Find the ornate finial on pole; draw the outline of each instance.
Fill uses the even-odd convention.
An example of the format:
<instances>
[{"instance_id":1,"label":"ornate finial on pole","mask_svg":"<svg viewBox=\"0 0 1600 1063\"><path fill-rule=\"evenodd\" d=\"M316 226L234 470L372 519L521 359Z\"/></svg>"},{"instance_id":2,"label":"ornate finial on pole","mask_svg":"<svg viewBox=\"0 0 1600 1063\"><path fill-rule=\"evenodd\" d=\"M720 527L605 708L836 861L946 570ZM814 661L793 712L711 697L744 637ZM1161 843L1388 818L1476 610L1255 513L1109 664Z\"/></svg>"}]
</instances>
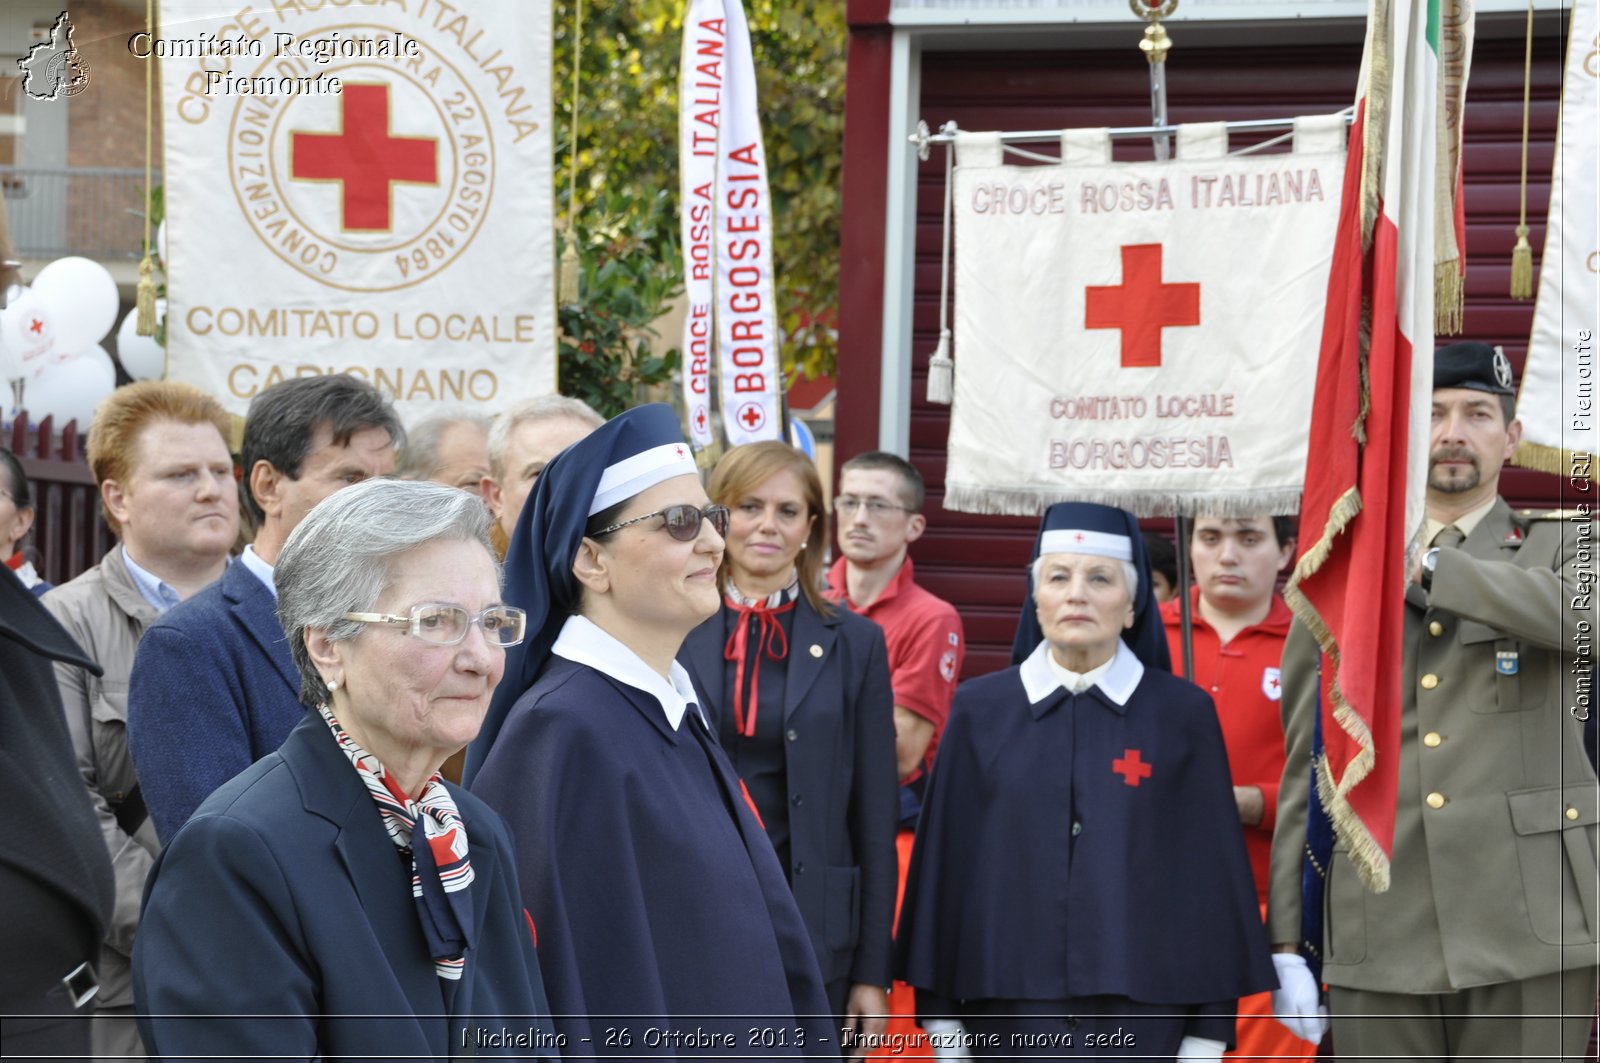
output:
<instances>
[{"instance_id":1,"label":"ornate finial on pole","mask_svg":"<svg viewBox=\"0 0 1600 1063\"><path fill-rule=\"evenodd\" d=\"M1133 14L1149 22L1139 46L1150 65L1152 125L1167 126L1165 61L1173 43L1160 21L1172 15L1178 4L1178 0L1128 0ZM1163 161L1170 157L1170 136L1164 132L1153 135L1155 158Z\"/></svg>"}]
</instances>

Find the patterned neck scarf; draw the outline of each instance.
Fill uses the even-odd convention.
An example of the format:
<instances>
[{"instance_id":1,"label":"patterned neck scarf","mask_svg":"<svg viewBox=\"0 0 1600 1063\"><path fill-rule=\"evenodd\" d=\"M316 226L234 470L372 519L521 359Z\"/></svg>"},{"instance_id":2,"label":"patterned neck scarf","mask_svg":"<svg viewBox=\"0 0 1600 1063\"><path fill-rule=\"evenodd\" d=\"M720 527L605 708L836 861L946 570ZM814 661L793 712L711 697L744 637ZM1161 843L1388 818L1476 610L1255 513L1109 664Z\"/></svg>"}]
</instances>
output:
<instances>
[{"instance_id":1,"label":"patterned neck scarf","mask_svg":"<svg viewBox=\"0 0 1600 1063\"><path fill-rule=\"evenodd\" d=\"M474 879L464 822L440 775L436 773L427 783L419 800L411 801L378 759L358 745L333 716L327 704L321 704L319 712L375 802L386 831L398 850L411 858L412 891L423 933L441 979L458 982L464 971L466 949L470 947L469 932L473 924L470 887Z\"/></svg>"},{"instance_id":2,"label":"patterned neck scarf","mask_svg":"<svg viewBox=\"0 0 1600 1063\"><path fill-rule=\"evenodd\" d=\"M785 659L788 651L787 637L777 616L793 610L799 593L798 574L793 572L786 586L763 600L747 598L729 581L725 586L725 603L737 613L724 650L724 659L735 663L734 704L735 727L738 734L748 737L754 736L759 702L759 671L763 656L773 660ZM746 673L752 617L756 620L757 649L749 671L748 688L746 682Z\"/></svg>"}]
</instances>

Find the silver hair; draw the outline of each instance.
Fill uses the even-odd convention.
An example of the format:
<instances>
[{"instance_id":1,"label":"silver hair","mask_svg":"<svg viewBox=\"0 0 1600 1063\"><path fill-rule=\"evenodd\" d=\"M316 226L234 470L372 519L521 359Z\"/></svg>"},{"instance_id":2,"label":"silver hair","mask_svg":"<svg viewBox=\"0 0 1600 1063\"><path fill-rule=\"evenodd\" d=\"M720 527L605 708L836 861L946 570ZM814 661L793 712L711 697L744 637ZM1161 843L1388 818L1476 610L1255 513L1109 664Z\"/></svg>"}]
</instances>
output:
<instances>
[{"instance_id":1,"label":"silver hair","mask_svg":"<svg viewBox=\"0 0 1600 1063\"><path fill-rule=\"evenodd\" d=\"M316 505L290 534L274 569L279 618L290 644L291 654L301 677L301 701L310 707L328 700L329 691L306 649L305 629L320 628L334 641L352 638L362 630L362 623L342 619L347 611L371 611L392 581L391 561L407 552L436 541L479 542L492 562L494 555L488 539L489 516L480 499L459 489L426 481L373 479L342 489Z\"/></svg>"},{"instance_id":2,"label":"silver hair","mask_svg":"<svg viewBox=\"0 0 1600 1063\"><path fill-rule=\"evenodd\" d=\"M1130 604L1137 606L1139 590L1139 580L1137 568L1132 562L1118 559L1129 593ZM1043 562L1052 554L1044 554L1034 560L1030 568L1030 574L1035 596L1041 579Z\"/></svg>"},{"instance_id":3,"label":"silver hair","mask_svg":"<svg viewBox=\"0 0 1600 1063\"><path fill-rule=\"evenodd\" d=\"M513 432L522 424L540 420L563 417L574 419L597 429L606 420L583 400L555 394L520 401L498 415L489 431L488 442L488 456L492 478L503 483L506 474L505 463L509 454Z\"/></svg>"},{"instance_id":4,"label":"silver hair","mask_svg":"<svg viewBox=\"0 0 1600 1063\"><path fill-rule=\"evenodd\" d=\"M491 426L490 418L477 413L461 412L428 418L407 429L405 443L398 456L395 477L406 480L427 480L439 469L438 451L441 438L447 429L458 424L470 424L487 434Z\"/></svg>"}]
</instances>

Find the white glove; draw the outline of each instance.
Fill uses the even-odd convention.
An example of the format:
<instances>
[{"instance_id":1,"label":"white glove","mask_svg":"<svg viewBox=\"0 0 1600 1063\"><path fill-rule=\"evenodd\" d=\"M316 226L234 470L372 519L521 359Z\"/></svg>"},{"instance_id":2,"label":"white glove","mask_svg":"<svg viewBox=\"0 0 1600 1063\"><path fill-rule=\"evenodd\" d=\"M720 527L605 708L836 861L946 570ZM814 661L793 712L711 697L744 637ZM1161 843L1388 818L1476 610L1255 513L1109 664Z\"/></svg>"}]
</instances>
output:
<instances>
[{"instance_id":1,"label":"white glove","mask_svg":"<svg viewBox=\"0 0 1600 1063\"><path fill-rule=\"evenodd\" d=\"M945 1063L970 1063L971 1057L965 1029L962 1023L954 1018L930 1019L922 1025L933 1050L934 1058Z\"/></svg>"},{"instance_id":2,"label":"white glove","mask_svg":"<svg viewBox=\"0 0 1600 1063\"><path fill-rule=\"evenodd\" d=\"M1201 1061L1213 1061L1222 1059L1227 1046L1224 1042L1195 1036L1185 1036L1180 1043L1176 1057L1177 1063L1201 1063Z\"/></svg>"},{"instance_id":3,"label":"white glove","mask_svg":"<svg viewBox=\"0 0 1600 1063\"><path fill-rule=\"evenodd\" d=\"M1320 1001L1320 988L1312 975L1304 958L1296 953L1274 953L1272 958L1281 987L1272 992L1271 998L1274 1017L1296 1036L1317 1045L1329 1028L1328 1009Z\"/></svg>"}]
</instances>

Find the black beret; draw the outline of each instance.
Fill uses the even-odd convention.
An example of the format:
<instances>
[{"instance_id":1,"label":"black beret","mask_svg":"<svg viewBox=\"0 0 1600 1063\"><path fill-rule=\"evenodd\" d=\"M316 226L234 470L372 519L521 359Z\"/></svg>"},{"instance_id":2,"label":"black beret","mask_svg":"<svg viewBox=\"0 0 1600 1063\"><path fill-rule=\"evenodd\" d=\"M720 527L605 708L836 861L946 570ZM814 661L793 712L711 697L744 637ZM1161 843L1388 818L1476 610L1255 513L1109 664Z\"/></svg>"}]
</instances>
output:
<instances>
[{"instance_id":1,"label":"black beret","mask_svg":"<svg viewBox=\"0 0 1600 1063\"><path fill-rule=\"evenodd\" d=\"M1436 349L1434 357L1434 388L1462 388L1509 396L1515 394L1510 361L1500 349L1481 342L1466 341L1453 343Z\"/></svg>"}]
</instances>

